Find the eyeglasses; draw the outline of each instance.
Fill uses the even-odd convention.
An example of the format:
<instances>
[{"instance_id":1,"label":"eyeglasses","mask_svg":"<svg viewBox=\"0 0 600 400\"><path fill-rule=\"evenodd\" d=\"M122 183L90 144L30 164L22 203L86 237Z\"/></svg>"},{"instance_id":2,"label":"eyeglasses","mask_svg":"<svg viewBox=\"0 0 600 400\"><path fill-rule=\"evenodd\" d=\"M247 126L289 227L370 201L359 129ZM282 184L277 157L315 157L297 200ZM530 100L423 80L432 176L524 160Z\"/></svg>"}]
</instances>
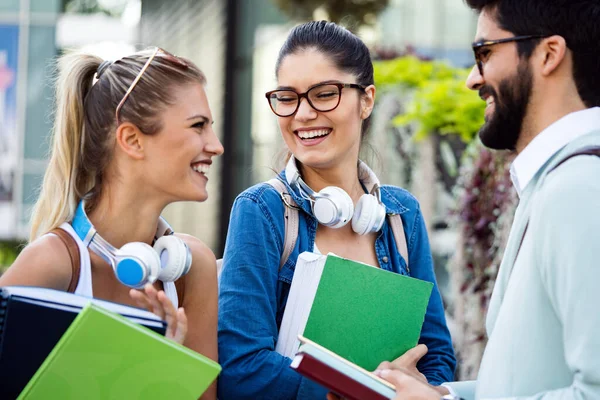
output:
<instances>
[{"instance_id":1,"label":"eyeglasses","mask_svg":"<svg viewBox=\"0 0 600 400\"><path fill-rule=\"evenodd\" d=\"M472 47L474 54L475 60L480 74L483 78L483 68L485 60L484 60L487 53L484 52L484 48L493 45L511 42L516 42L547 37L550 35L525 35L521 36L517 36L506 38L494 40L485 40L477 42L472 43Z\"/></svg>"},{"instance_id":2,"label":"eyeglasses","mask_svg":"<svg viewBox=\"0 0 600 400\"><path fill-rule=\"evenodd\" d=\"M152 62L159 52L163 55L160 56L168 60L172 63L185 69L186 69L190 66L178 57L168 52L161 48L156 47L129 87L124 96L116 108L115 113L115 118L118 127L119 125L119 114L120 110L139 81Z\"/></svg>"},{"instance_id":3,"label":"eyeglasses","mask_svg":"<svg viewBox=\"0 0 600 400\"><path fill-rule=\"evenodd\" d=\"M351 88L358 89L364 92L366 87L356 84L332 83L326 83L313 86L307 91L303 93L298 93L294 90L288 89L270 91L266 93L266 97L273 112L280 117L287 117L296 113L299 107L302 98L306 98L310 106L317 111L326 112L334 110L340 103L343 88Z\"/></svg>"}]
</instances>

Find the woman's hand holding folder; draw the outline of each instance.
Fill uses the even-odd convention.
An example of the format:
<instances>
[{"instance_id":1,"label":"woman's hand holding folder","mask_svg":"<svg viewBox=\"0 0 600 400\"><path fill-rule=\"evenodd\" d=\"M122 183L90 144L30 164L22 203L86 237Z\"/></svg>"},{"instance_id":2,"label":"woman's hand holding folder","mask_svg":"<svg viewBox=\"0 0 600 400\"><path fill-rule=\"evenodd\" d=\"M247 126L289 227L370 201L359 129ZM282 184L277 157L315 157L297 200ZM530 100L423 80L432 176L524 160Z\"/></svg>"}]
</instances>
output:
<instances>
[{"instance_id":1,"label":"woman's hand holding folder","mask_svg":"<svg viewBox=\"0 0 600 400\"><path fill-rule=\"evenodd\" d=\"M130 295L137 303L140 307L148 310L167 322L167 328L165 336L182 345L187 334L188 324L186 315L183 308L176 309L173 304L168 298L163 290L157 291L155 287L151 284L147 284L143 290L139 290L131 289Z\"/></svg>"}]
</instances>

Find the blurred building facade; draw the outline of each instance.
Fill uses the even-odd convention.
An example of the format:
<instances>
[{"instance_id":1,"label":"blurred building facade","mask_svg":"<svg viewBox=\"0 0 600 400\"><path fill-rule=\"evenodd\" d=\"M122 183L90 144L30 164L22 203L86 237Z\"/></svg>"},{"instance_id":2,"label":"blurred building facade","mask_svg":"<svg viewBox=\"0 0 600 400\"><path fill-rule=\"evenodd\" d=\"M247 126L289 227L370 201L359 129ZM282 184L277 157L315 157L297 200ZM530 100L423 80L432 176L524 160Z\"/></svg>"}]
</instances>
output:
<instances>
[{"instance_id":1,"label":"blurred building facade","mask_svg":"<svg viewBox=\"0 0 600 400\"><path fill-rule=\"evenodd\" d=\"M381 15L378 20L378 31L376 47L384 49L402 49L409 45L416 48L420 54L437 59L445 59L457 66L466 66L474 64L470 44L473 40L476 28L476 15L465 4L463 0L390 0L389 6Z\"/></svg>"},{"instance_id":2,"label":"blurred building facade","mask_svg":"<svg viewBox=\"0 0 600 400\"><path fill-rule=\"evenodd\" d=\"M231 205L236 195L254 183L267 179L282 165L278 162L284 148L278 131L276 119L267 106L264 93L276 86L274 66L277 53L290 28L294 25L268 0L142 0L137 37L126 35L133 49L157 45L195 62L207 76L207 92L215 122L214 128L225 146L225 154L216 160L209 177L209 200L204 203L178 203L168 207L164 215L177 230L198 236L220 256L224 243ZM0 239L26 238L30 211L45 168L51 122L52 95L50 82L51 62L62 47L78 45L77 38L61 25L62 0L1 0L0 5L0 165ZM391 0L388 8L379 17L375 26L362 29L358 32L370 46L377 49L400 51L410 45L422 54L436 58L445 58L458 65L467 65L472 58L469 46L475 27L475 17L460 0ZM76 24L78 17L70 16Z\"/></svg>"},{"instance_id":3,"label":"blurred building facade","mask_svg":"<svg viewBox=\"0 0 600 400\"><path fill-rule=\"evenodd\" d=\"M46 166L45 159L48 147L47 139L51 126L51 88L49 84L49 63L58 52L55 43L56 27L62 5L61 0L1 0L0 5L0 239L27 238L29 214Z\"/></svg>"}]
</instances>

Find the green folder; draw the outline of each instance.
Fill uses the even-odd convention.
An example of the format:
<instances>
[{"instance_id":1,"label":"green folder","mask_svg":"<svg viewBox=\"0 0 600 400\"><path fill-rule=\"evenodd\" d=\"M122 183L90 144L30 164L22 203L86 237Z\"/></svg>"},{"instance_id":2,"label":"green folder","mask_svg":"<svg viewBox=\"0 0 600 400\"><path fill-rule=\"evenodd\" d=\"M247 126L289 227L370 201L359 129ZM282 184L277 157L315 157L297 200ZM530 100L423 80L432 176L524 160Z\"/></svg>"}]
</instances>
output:
<instances>
[{"instance_id":1,"label":"green folder","mask_svg":"<svg viewBox=\"0 0 600 400\"><path fill-rule=\"evenodd\" d=\"M367 370L372 371L383 361L391 361L417 345L433 285L429 282L394 273L361 263L345 259L329 254L325 263L303 336Z\"/></svg>"},{"instance_id":2,"label":"green folder","mask_svg":"<svg viewBox=\"0 0 600 400\"><path fill-rule=\"evenodd\" d=\"M218 363L121 316L90 303L79 314L21 393L17 400L56 399L66 400L71 399L129 399L197 399L217 377L221 369Z\"/></svg>"}]
</instances>

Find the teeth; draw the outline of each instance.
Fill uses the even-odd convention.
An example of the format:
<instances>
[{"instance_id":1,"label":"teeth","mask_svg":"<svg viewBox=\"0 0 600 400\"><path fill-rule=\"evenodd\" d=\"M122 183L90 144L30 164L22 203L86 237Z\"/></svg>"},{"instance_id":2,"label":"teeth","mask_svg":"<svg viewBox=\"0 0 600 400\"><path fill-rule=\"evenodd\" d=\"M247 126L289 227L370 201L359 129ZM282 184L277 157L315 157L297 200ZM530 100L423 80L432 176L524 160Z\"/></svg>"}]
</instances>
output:
<instances>
[{"instance_id":1,"label":"teeth","mask_svg":"<svg viewBox=\"0 0 600 400\"><path fill-rule=\"evenodd\" d=\"M316 137L324 136L330 133L330 129L326 129L322 130L304 131L302 131L298 132L298 136L302 139L308 139Z\"/></svg>"},{"instance_id":2,"label":"teeth","mask_svg":"<svg viewBox=\"0 0 600 400\"><path fill-rule=\"evenodd\" d=\"M206 175L209 172L210 166L206 164L200 163L192 166L192 169L195 171Z\"/></svg>"},{"instance_id":3,"label":"teeth","mask_svg":"<svg viewBox=\"0 0 600 400\"><path fill-rule=\"evenodd\" d=\"M489 105L492 103L493 103L493 96L492 98L491 96L486 99L486 104Z\"/></svg>"}]
</instances>

